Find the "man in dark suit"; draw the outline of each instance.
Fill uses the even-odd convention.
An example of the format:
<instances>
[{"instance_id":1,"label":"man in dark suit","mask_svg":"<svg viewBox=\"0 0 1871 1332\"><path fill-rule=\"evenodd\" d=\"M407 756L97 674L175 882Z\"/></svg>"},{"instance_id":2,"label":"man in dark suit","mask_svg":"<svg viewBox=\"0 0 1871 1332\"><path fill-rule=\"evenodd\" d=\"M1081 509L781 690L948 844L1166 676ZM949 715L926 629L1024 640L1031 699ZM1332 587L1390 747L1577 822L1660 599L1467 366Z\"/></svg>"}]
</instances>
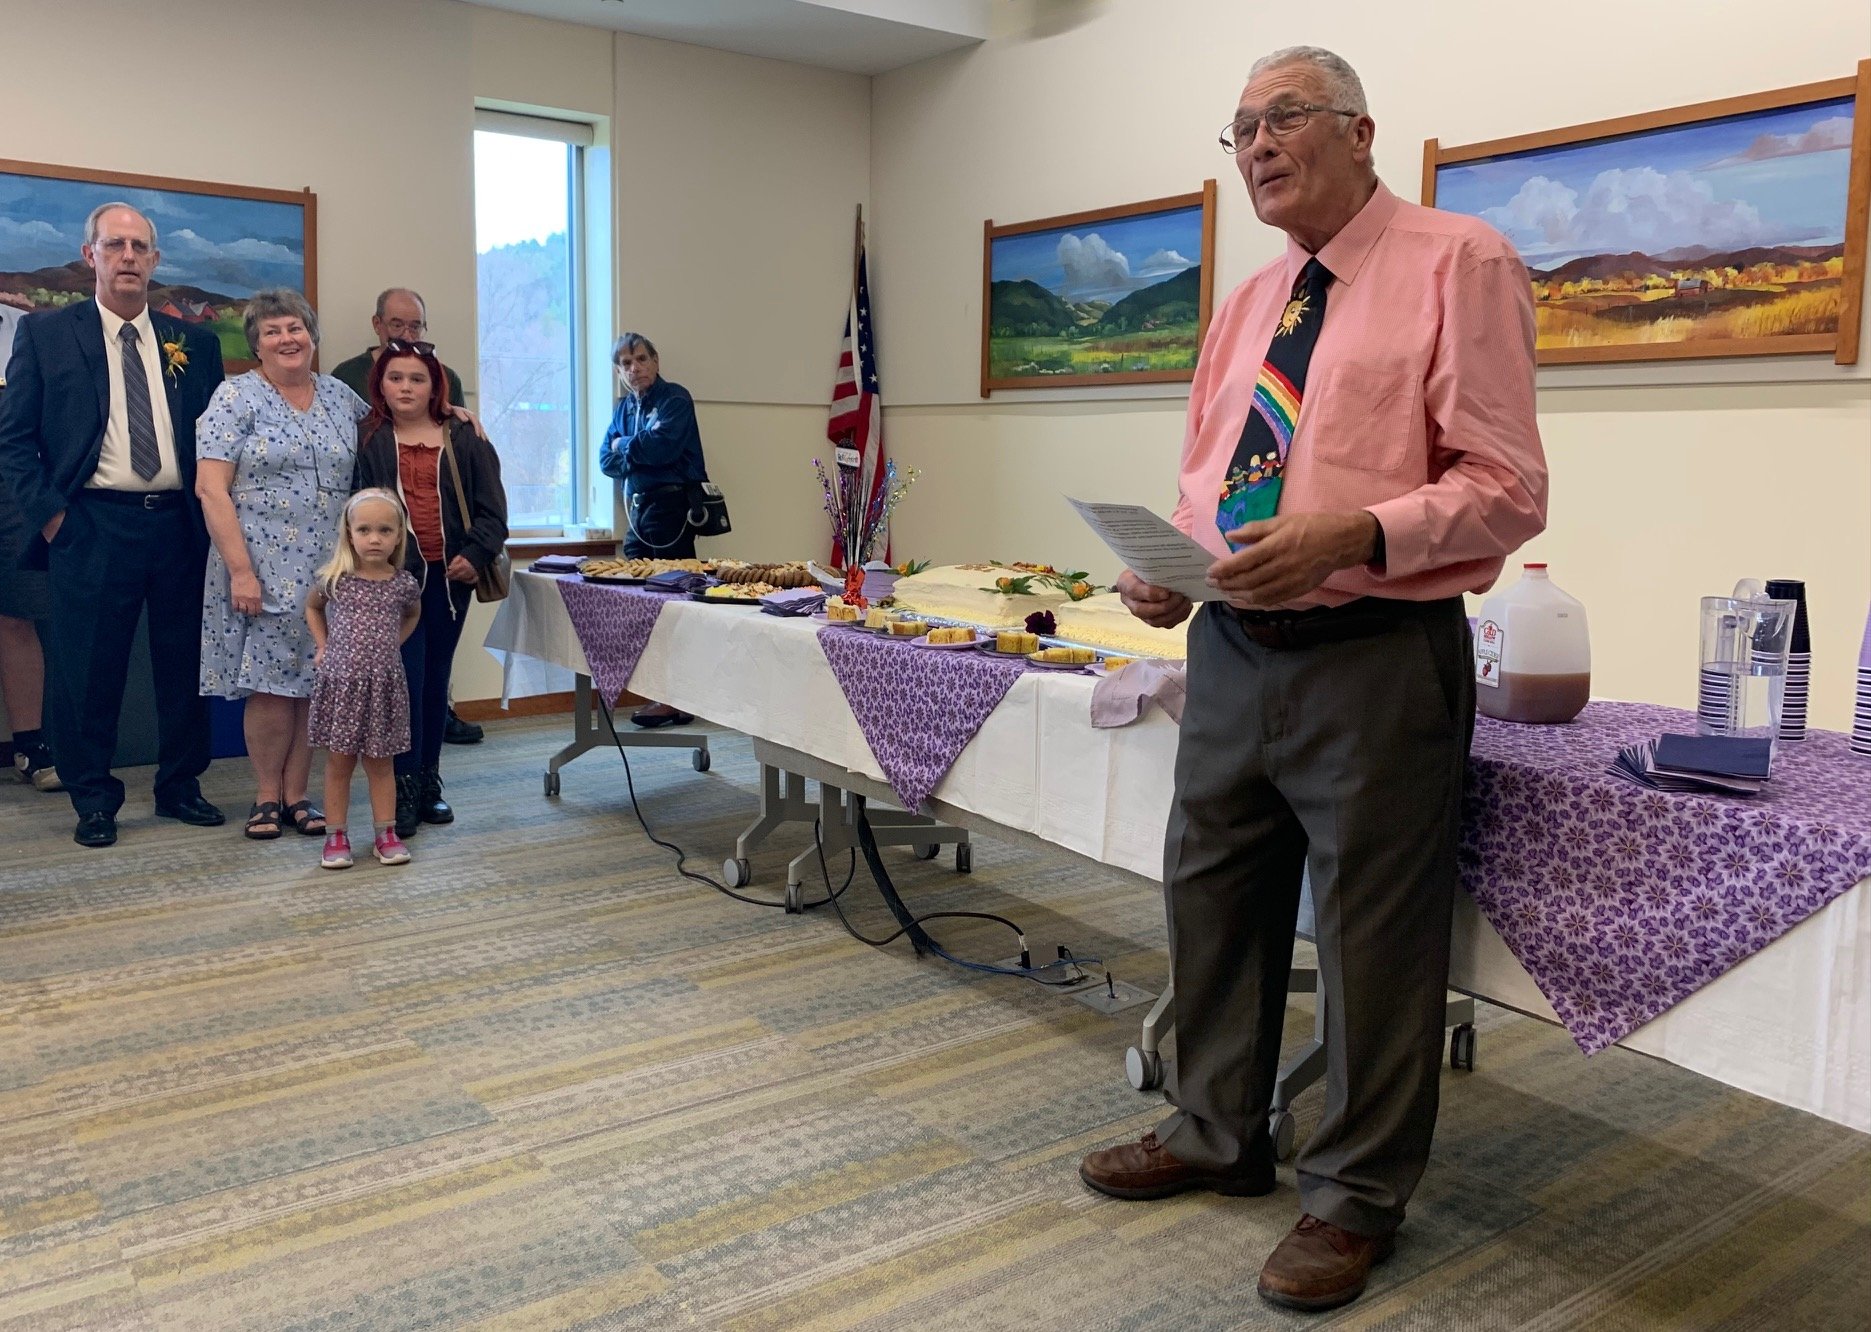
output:
<instances>
[{"instance_id":1,"label":"man in dark suit","mask_svg":"<svg viewBox=\"0 0 1871 1332\"><path fill-rule=\"evenodd\" d=\"M209 718L198 680L206 533L195 494L195 422L224 376L219 341L213 334L148 311L148 284L160 258L154 224L128 204L108 203L93 211L86 223L82 256L95 273L95 298L24 318L17 327L0 402L0 475L36 536L28 542L20 565L48 570L52 606L48 682L54 753L77 815L76 842L89 848L112 845L125 787L110 772L133 638L146 605L159 735L159 759L154 788L156 814L204 827L223 823L222 812L202 798L198 780L210 761Z\"/></svg>"}]
</instances>

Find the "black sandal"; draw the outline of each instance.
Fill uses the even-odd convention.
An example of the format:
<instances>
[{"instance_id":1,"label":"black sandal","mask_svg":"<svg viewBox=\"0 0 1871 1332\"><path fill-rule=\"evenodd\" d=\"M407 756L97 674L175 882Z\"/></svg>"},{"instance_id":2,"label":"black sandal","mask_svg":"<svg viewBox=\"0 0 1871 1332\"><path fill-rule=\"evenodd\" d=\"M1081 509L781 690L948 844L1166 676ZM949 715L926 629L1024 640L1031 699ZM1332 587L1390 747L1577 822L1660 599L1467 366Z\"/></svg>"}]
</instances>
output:
<instances>
[{"instance_id":1,"label":"black sandal","mask_svg":"<svg viewBox=\"0 0 1871 1332\"><path fill-rule=\"evenodd\" d=\"M291 822L299 834L306 836L321 836L327 831L324 813L313 806L309 799L304 799L283 807L283 813Z\"/></svg>"},{"instance_id":2,"label":"black sandal","mask_svg":"<svg viewBox=\"0 0 1871 1332\"><path fill-rule=\"evenodd\" d=\"M282 835L282 812L279 802L268 802L252 804L245 826L244 835L251 840L274 840Z\"/></svg>"}]
</instances>

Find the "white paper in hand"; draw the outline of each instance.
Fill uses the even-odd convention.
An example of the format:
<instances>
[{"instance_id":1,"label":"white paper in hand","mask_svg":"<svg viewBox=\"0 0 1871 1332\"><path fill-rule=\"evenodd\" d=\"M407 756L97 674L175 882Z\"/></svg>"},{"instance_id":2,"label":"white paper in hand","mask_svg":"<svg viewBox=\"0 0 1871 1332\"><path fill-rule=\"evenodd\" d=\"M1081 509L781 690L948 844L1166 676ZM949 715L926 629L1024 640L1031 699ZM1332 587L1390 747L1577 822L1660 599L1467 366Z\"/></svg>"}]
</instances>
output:
<instances>
[{"instance_id":1,"label":"white paper in hand","mask_svg":"<svg viewBox=\"0 0 1871 1332\"><path fill-rule=\"evenodd\" d=\"M1148 583L1181 593L1192 601L1222 600L1226 595L1206 583L1206 573L1218 557L1145 506L1125 504L1084 502L1068 496L1067 500L1124 565Z\"/></svg>"}]
</instances>

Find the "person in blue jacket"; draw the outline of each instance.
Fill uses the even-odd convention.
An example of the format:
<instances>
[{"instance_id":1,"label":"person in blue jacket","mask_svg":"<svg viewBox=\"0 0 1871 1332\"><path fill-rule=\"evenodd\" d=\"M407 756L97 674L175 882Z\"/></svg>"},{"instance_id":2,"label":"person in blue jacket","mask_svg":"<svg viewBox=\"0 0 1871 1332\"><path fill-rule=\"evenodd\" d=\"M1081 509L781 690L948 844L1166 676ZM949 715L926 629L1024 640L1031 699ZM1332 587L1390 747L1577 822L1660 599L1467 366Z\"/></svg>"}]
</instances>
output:
<instances>
[{"instance_id":1,"label":"person in blue jacket","mask_svg":"<svg viewBox=\"0 0 1871 1332\"><path fill-rule=\"evenodd\" d=\"M689 520L691 484L708 479L692 395L684 388L661 378L659 357L653 342L639 333L625 332L615 342L612 357L622 390L599 452L600 469L619 483L621 509L628 525L622 551L627 558L682 559L696 557L695 536ZM686 724L694 718L664 704L651 704L633 713L632 722L645 727Z\"/></svg>"}]
</instances>

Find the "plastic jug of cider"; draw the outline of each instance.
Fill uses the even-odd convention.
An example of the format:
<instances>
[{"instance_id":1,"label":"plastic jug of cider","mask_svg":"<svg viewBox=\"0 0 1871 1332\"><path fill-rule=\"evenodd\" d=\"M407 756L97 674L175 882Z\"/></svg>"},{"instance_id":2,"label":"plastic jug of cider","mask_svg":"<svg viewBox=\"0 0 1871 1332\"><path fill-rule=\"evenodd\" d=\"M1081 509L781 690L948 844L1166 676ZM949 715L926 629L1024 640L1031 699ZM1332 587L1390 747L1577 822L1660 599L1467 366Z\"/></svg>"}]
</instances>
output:
<instances>
[{"instance_id":1,"label":"plastic jug of cider","mask_svg":"<svg viewBox=\"0 0 1871 1332\"><path fill-rule=\"evenodd\" d=\"M1487 717L1516 722L1549 724L1569 722L1583 710L1590 696L1590 652L1587 619L1583 604L1551 583L1545 563L1527 563L1521 579L1508 589L1491 594L1483 603L1475 631L1475 672L1478 711Z\"/></svg>"}]
</instances>

